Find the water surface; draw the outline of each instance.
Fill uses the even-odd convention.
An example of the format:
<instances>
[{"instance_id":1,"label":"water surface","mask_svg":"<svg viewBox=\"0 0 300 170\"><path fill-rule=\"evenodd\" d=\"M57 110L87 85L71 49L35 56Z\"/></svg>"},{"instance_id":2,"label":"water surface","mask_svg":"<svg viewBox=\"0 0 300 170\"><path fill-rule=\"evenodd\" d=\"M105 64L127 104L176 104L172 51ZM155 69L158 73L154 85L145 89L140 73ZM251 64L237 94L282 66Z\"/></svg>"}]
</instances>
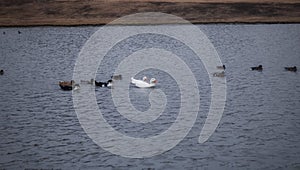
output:
<instances>
[{"instance_id":1,"label":"water surface","mask_svg":"<svg viewBox=\"0 0 300 170\"><path fill-rule=\"evenodd\" d=\"M183 59L195 74L199 87L201 99L200 108L196 122L187 136L174 148L162 154L150 158L136 159L125 158L109 153L97 145L89 138L80 125L73 107L72 92L59 90L58 81L65 80L71 80L75 62L80 50L88 39L98 28L94 27L54 27L0 28L0 69L4 69L5 73L0 76L0 168L9 169L40 168L82 169L89 168L118 169L145 169L149 168L164 169L300 169L300 163L300 97L300 73L286 72L283 67L288 66L300 66L300 24L295 24L277 25L197 25L206 34L215 47L222 61L226 65L227 95L226 106L218 128L205 144L198 144L198 137L205 120L210 102L210 84L207 73L201 61L182 43L164 36L154 35L141 35L127 39L119 43L105 57L98 70L96 80L103 81L109 79L115 67L120 61L133 52L145 48L154 47L168 49ZM120 116L113 104L110 90L106 88L96 88L97 101L99 108L103 110L105 118L110 125L120 132L133 137L146 137L156 135L167 129L175 121L180 105L179 89L171 75L159 70L149 69L142 72L136 76L148 75L155 77L160 81L157 88L163 90L167 96L168 102L164 113L155 121L145 124L134 123ZM130 97L132 104L138 109L145 112L149 107L148 96L152 89L142 90L130 86ZM260 65L264 66L263 72L250 71L250 67Z\"/></svg>"}]
</instances>

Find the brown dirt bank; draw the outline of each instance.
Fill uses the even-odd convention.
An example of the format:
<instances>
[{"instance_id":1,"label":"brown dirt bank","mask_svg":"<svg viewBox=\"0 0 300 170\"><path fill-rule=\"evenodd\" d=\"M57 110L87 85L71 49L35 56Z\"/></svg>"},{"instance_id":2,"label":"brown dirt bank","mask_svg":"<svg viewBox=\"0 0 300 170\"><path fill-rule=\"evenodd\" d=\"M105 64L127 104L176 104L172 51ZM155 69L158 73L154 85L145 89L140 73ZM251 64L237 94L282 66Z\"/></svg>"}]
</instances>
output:
<instances>
[{"instance_id":1,"label":"brown dirt bank","mask_svg":"<svg viewBox=\"0 0 300 170\"><path fill-rule=\"evenodd\" d=\"M162 12L172 14L183 18L193 23L240 23L300 23L300 0L261 0L263 1L255 0L176 0L93 0L81 1L83 0L53 0L49 1L45 0L0 0L0 26L28 26L51 25L92 25L105 24L125 15L143 12ZM143 24L147 22L143 19L129 23L123 24ZM173 21L161 21L167 24Z\"/></svg>"}]
</instances>

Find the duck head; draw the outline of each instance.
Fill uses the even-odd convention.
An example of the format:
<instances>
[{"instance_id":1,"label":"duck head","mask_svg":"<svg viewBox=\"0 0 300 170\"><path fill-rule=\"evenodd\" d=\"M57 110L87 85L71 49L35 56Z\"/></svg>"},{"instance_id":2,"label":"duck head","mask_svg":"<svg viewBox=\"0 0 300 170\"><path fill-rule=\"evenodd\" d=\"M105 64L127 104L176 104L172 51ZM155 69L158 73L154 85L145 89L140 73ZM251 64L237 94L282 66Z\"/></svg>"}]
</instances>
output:
<instances>
[{"instance_id":1,"label":"duck head","mask_svg":"<svg viewBox=\"0 0 300 170\"><path fill-rule=\"evenodd\" d=\"M146 76L145 76L141 79L146 82L148 80Z\"/></svg>"},{"instance_id":2,"label":"duck head","mask_svg":"<svg viewBox=\"0 0 300 170\"><path fill-rule=\"evenodd\" d=\"M157 82L158 81L154 78L151 78L150 80L150 84L156 84Z\"/></svg>"}]
</instances>

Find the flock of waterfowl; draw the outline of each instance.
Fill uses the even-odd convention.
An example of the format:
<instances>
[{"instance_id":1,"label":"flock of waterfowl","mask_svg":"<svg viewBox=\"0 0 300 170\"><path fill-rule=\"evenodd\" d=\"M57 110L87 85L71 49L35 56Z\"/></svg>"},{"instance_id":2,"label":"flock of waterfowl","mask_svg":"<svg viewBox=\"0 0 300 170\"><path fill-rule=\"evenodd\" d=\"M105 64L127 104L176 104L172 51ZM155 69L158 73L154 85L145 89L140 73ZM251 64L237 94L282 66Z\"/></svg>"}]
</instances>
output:
<instances>
[{"instance_id":1,"label":"flock of waterfowl","mask_svg":"<svg viewBox=\"0 0 300 170\"><path fill-rule=\"evenodd\" d=\"M113 75L108 81L104 82L97 81L93 79L89 80L81 80L80 83L84 83L94 85L100 87L110 87L113 85L113 81L118 80L122 80L122 75ZM150 88L155 86L157 82L157 81L154 77L153 79L152 77L148 83L148 79L145 75L141 80L134 79L133 76L131 79L131 83L137 87L142 88ZM80 89L80 85L75 83L74 79L70 81L61 81L60 80L59 85L62 90L76 90Z\"/></svg>"},{"instance_id":2,"label":"flock of waterfowl","mask_svg":"<svg viewBox=\"0 0 300 170\"><path fill-rule=\"evenodd\" d=\"M221 69L224 70L224 71L220 72L213 73L213 76L216 77L225 77L225 73L225 69L226 69L225 65L221 66L217 66L217 69ZM284 67L284 68L286 71L297 72L297 67L295 66L291 67ZM262 71L263 69L262 65L258 65L260 66L252 67L251 66L251 70Z\"/></svg>"},{"instance_id":3,"label":"flock of waterfowl","mask_svg":"<svg viewBox=\"0 0 300 170\"><path fill-rule=\"evenodd\" d=\"M141 80L135 79L132 76L131 81L131 83L137 87L142 88L148 88L155 87L157 81L155 78L151 78L149 82L148 83L148 79L145 75ZM121 80L123 76L119 75L115 75L110 77L112 78L106 82L99 82L93 79L89 80L90 81L81 80L81 83L85 83L90 84L101 87L110 87L113 85L113 81L116 80ZM62 90L76 90L80 88L80 85L75 83L73 80L69 82L63 81L59 82L59 86L60 86ZM216 77L225 77L225 72L226 66L224 65L220 66L218 66L215 68L224 70L225 71L213 73L213 76ZM287 71L295 72L297 71L297 67L295 66L291 67L285 67L283 68ZM260 66L252 67L251 66L251 70L262 71L263 69L262 65L258 65Z\"/></svg>"},{"instance_id":4,"label":"flock of waterfowl","mask_svg":"<svg viewBox=\"0 0 300 170\"><path fill-rule=\"evenodd\" d=\"M81 80L80 83L84 83L93 85L101 87L111 87L112 85L113 79L116 80L121 80L122 78L122 76L121 75L117 75L115 76L111 76L111 79L106 82L100 82L99 80L99 82L93 79L89 80ZM60 80L59 85L62 90L76 90L80 89L80 85L73 80L69 81L61 81Z\"/></svg>"},{"instance_id":5,"label":"flock of waterfowl","mask_svg":"<svg viewBox=\"0 0 300 170\"><path fill-rule=\"evenodd\" d=\"M140 80L134 79L132 76L131 81L131 83L137 87L142 88L148 88L155 87L157 81L155 78L151 78L149 82L146 76L145 76ZM93 85L100 87L111 87L113 83L114 80L120 80L122 79L122 75L115 75L111 76L111 79L105 82L99 82L93 79L89 80L90 81L82 80L79 82L84 83L85 83ZM59 85L62 90L76 90L80 89L80 85L73 80L69 81L61 81L60 80ZM213 73L213 76L216 77L225 77L225 72L226 66L225 65L221 66L217 66L217 69L221 69L225 71ZM295 66L291 67L285 67L283 68L287 71L293 72L297 72L297 67ZM251 66L251 70L262 71L263 69L262 65L258 65L260 66L252 67ZM1 69L0 71L0 75L2 75L4 74L4 70Z\"/></svg>"}]
</instances>

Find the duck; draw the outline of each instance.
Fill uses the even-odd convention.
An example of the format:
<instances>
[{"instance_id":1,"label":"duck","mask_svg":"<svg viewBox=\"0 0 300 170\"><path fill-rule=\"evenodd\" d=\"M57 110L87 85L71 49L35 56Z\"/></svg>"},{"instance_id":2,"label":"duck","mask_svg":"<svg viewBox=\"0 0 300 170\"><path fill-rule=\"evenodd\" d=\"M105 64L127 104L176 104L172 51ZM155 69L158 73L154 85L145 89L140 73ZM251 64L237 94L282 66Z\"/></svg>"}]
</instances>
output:
<instances>
[{"instance_id":1,"label":"duck","mask_svg":"<svg viewBox=\"0 0 300 170\"><path fill-rule=\"evenodd\" d=\"M99 82L95 81L95 85L97 86L104 87L111 87L112 86L112 82L113 82L111 79L106 82Z\"/></svg>"},{"instance_id":2,"label":"duck","mask_svg":"<svg viewBox=\"0 0 300 170\"><path fill-rule=\"evenodd\" d=\"M0 70L0 75L3 75L4 74L4 70Z\"/></svg>"},{"instance_id":3,"label":"duck","mask_svg":"<svg viewBox=\"0 0 300 170\"><path fill-rule=\"evenodd\" d=\"M143 80L139 80L135 79L132 77L131 79L131 83L135 85L137 87L142 88L146 88L155 87L155 86L157 82L158 81L154 78L151 78L150 81L150 83L146 82L147 78L146 80L143 76Z\"/></svg>"},{"instance_id":4,"label":"duck","mask_svg":"<svg viewBox=\"0 0 300 170\"><path fill-rule=\"evenodd\" d=\"M92 80L87 81L89 80L81 80L81 83L93 84L92 85L94 84L94 79L90 79Z\"/></svg>"},{"instance_id":5,"label":"duck","mask_svg":"<svg viewBox=\"0 0 300 170\"><path fill-rule=\"evenodd\" d=\"M293 72L297 72L297 67L295 66L293 67L285 67L285 70Z\"/></svg>"},{"instance_id":6,"label":"duck","mask_svg":"<svg viewBox=\"0 0 300 170\"><path fill-rule=\"evenodd\" d=\"M143 82L147 82L148 78L145 76L143 76L142 80L138 80L133 78L131 78L131 83L134 84L137 82L142 81Z\"/></svg>"},{"instance_id":7,"label":"duck","mask_svg":"<svg viewBox=\"0 0 300 170\"><path fill-rule=\"evenodd\" d=\"M257 66L259 67L251 67L252 70L255 70L262 71L263 69L262 65Z\"/></svg>"},{"instance_id":8,"label":"duck","mask_svg":"<svg viewBox=\"0 0 300 170\"><path fill-rule=\"evenodd\" d=\"M122 80L122 75L115 75L111 76L111 79L116 80Z\"/></svg>"},{"instance_id":9,"label":"duck","mask_svg":"<svg viewBox=\"0 0 300 170\"><path fill-rule=\"evenodd\" d=\"M59 86L60 86L62 90L69 90L67 91L73 90L73 89L75 86L75 81L73 80L69 81L71 82L65 81L61 81L59 82Z\"/></svg>"},{"instance_id":10,"label":"duck","mask_svg":"<svg viewBox=\"0 0 300 170\"><path fill-rule=\"evenodd\" d=\"M225 65L221 65L223 66L218 66L215 68L220 69L226 70L224 69L226 69Z\"/></svg>"},{"instance_id":11,"label":"duck","mask_svg":"<svg viewBox=\"0 0 300 170\"><path fill-rule=\"evenodd\" d=\"M213 73L213 76L216 77L225 77L225 72L223 71L219 73L217 72L218 73Z\"/></svg>"}]
</instances>

